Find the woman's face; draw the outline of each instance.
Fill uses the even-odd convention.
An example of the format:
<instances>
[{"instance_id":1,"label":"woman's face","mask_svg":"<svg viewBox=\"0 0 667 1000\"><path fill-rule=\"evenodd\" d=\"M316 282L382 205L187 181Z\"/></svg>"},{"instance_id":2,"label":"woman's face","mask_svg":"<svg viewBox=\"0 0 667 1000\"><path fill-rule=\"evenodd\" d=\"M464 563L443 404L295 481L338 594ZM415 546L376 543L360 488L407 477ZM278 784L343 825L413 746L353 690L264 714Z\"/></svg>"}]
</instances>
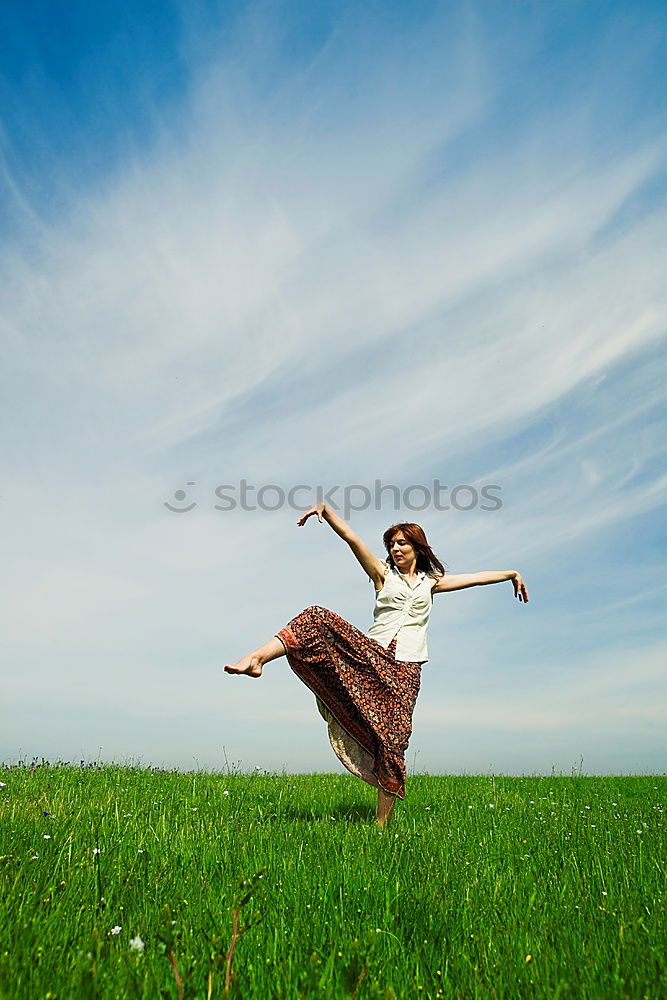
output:
<instances>
[{"instance_id":1,"label":"woman's face","mask_svg":"<svg viewBox=\"0 0 667 1000\"><path fill-rule=\"evenodd\" d=\"M416 554L415 550L411 544L405 537L402 532L398 532L392 539L390 546L390 552L395 563L399 570L402 570L410 565L416 558Z\"/></svg>"}]
</instances>

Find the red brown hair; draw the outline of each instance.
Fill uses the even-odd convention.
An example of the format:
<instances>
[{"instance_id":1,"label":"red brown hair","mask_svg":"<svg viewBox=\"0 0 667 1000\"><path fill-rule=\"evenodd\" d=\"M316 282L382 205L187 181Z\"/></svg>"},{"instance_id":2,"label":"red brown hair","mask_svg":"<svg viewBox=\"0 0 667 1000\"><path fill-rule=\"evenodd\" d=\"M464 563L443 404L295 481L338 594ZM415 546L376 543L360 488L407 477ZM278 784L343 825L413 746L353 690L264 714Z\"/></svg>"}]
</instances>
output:
<instances>
[{"instance_id":1,"label":"red brown hair","mask_svg":"<svg viewBox=\"0 0 667 1000\"><path fill-rule=\"evenodd\" d=\"M394 536L401 532L416 551L416 571L424 571L427 575L436 576L435 569L444 576L446 572L443 565L434 554L420 525L415 523L398 523L389 527L383 534L383 542L388 555L388 563L392 570L396 568L390 549Z\"/></svg>"}]
</instances>

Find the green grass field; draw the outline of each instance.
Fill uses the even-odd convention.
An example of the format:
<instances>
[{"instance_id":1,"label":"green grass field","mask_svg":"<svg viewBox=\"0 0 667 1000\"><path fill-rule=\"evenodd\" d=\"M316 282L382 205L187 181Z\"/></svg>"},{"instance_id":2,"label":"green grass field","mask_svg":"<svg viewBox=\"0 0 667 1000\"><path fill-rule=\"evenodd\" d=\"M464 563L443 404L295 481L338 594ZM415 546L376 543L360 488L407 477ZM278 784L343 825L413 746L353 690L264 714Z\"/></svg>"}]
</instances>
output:
<instances>
[{"instance_id":1,"label":"green grass field","mask_svg":"<svg viewBox=\"0 0 667 1000\"><path fill-rule=\"evenodd\" d=\"M667 999L667 947L665 866L667 777L600 777L412 776L387 830L375 827L375 790L350 775L307 775L182 773L116 765L25 764L0 769L0 996L5 1000L74 1000L78 998L357 998L587 998Z\"/></svg>"}]
</instances>

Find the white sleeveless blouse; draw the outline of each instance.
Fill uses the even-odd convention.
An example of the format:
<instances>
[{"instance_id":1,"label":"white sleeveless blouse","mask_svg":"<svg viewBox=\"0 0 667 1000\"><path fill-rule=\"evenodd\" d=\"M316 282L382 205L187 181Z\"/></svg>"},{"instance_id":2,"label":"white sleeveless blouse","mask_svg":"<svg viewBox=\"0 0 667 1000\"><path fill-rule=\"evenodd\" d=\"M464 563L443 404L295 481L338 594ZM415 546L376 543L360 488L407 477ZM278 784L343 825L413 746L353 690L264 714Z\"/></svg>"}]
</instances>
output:
<instances>
[{"instance_id":1,"label":"white sleeveless blouse","mask_svg":"<svg viewBox=\"0 0 667 1000\"><path fill-rule=\"evenodd\" d=\"M382 560L386 573L383 588L377 593L373 616L373 623L365 635L376 640L386 649L397 635L395 656L397 660L408 662L426 662L428 658L426 634L432 602L431 588L434 579L421 570L417 573L418 581L410 586L406 576Z\"/></svg>"}]
</instances>

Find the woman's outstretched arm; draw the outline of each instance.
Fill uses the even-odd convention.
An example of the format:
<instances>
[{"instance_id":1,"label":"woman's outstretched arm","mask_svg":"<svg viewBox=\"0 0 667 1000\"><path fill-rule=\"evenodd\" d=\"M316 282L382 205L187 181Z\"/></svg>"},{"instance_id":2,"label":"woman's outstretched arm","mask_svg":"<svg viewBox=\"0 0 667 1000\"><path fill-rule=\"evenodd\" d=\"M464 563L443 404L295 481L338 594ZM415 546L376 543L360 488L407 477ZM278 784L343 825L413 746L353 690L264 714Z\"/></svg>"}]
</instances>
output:
<instances>
[{"instance_id":1,"label":"woman's outstretched arm","mask_svg":"<svg viewBox=\"0 0 667 1000\"><path fill-rule=\"evenodd\" d=\"M324 504L316 504L302 515L297 522L297 526L303 526L311 515L317 515L320 522L324 519L343 540L347 542L357 559L364 569L367 575L375 582L381 584L384 579L384 568L380 561L354 532L349 525L332 510Z\"/></svg>"},{"instance_id":2,"label":"woman's outstretched arm","mask_svg":"<svg viewBox=\"0 0 667 1000\"><path fill-rule=\"evenodd\" d=\"M491 584L511 580L514 588L514 595L521 601L528 602L528 592L522 577L518 571L482 571L477 573L467 574L447 574L441 577L433 588L432 594L463 589L470 587Z\"/></svg>"}]
</instances>

